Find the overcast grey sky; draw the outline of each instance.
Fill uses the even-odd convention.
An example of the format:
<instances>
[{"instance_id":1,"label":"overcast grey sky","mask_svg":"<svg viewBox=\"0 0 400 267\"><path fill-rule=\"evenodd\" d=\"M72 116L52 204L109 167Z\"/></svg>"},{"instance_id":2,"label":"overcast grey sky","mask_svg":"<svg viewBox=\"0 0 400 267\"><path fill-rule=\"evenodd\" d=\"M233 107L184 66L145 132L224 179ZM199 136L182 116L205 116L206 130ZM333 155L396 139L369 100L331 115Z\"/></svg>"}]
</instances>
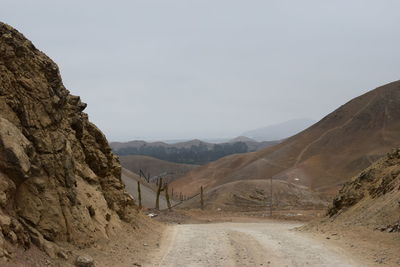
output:
<instances>
[{"instance_id":1,"label":"overcast grey sky","mask_svg":"<svg viewBox=\"0 0 400 267\"><path fill-rule=\"evenodd\" d=\"M90 117L106 134L109 140L201 138L232 137L248 130L296 118L320 119L352 98L383 84L399 79L400 61L400 0L240 0L151 0L107 1L1 0L0 19L18 29L38 47L59 64L65 85L73 94L80 95L88 105L87 111Z\"/></svg>"}]
</instances>

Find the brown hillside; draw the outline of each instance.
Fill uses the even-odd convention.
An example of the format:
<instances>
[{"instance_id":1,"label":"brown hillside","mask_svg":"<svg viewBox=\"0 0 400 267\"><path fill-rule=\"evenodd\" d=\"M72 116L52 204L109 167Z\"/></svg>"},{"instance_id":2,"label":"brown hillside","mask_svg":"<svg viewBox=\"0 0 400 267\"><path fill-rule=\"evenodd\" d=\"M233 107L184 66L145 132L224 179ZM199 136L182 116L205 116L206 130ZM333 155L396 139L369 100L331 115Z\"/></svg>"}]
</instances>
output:
<instances>
[{"instance_id":1,"label":"brown hillside","mask_svg":"<svg viewBox=\"0 0 400 267\"><path fill-rule=\"evenodd\" d=\"M220 209L224 211L268 211L271 203L271 185L269 180L243 180L220 185L205 193L204 197L206 210L213 210ZM319 194L310 191L307 187L296 185L280 180L273 180L272 197L273 209L283 210L294 209L324 209L328 204L327 200L322 198ZM198 196L184 203L180 208L200 208L200 197Z\"/></svg>"},{"instance_id":2,"label":"brown hillside","mask_svg":"<svg viewBox=\"0 0 400 267\"><path fill-rule=\"evenodd\" d=\"M400 121L400 82L398 81L378 88L352 100L324 118L313 126L275 146L256 152L238 155L229 156L194 170L174 183L174 187L191 194L200 184L209 188L229 182L246 179L264 179L272 177L307 186L315 190L324 191L333 195L343 183L386 153L390 149L399 145Z\"/></svg>"},{"instance_id":3,"label":"brown hillside","mask_svg":"<svg viewBox=\"0 0 400 267\"><path fill-rule=\"evenodd\" d=\"M89 122L87 114L82 112L86 106L79 97L71 95L63 85L57 65L39 50L21 34L6 24L0 23L0 263L3 256L9 256L8 247L19 244L27 248L33 243L53 257L60 252L56 243L69 243L83 248L101 239L108 239L115 231L121 227L122 221L131 221L135 215L133 199L125 192L121 177L121 168L116 157L112 153L105 137L95 125Z\"/></svg>"},{"instance_id":4,"label":"brown hillside","mask_svg":"<svg viewBox=\"0 0 400 267\"><path fill-rule=\"evenodd\" d=\"M162 160L157 159L152 157L136 155L129 155L127 156L120 156L120 161L122 166L127 169L137 174L142 170L147 176L149 173L151 178L163 177L164 181L168 182L173 181L178 178L183 176L193 169L199 166L198 165L184 164L180 164Z\"/></svg>"}]
</instances>

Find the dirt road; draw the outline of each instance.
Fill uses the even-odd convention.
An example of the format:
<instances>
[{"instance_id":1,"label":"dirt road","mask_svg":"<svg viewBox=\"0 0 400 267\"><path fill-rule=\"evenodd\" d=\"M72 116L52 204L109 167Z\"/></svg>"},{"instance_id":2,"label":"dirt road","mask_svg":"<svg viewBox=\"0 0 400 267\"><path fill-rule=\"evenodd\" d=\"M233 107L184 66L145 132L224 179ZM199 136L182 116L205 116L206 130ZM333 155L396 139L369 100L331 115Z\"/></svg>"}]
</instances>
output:
<instances>
[{"instance_id":1,"label":"dirt road","mask_svg":"<svg viewBox=\"0 0 400 267\"><path fill-rule=\"evenodd\" d=\"M366 266L365 263L360 263L345 251L329 243L329 240L316 239L306 234L291 230L301 224L269 222L271 223L229 223L207 224L192 224L172 226L161 245L159 254L153 260L150 266L280 266Z\"/></svg>"}]
</instances>

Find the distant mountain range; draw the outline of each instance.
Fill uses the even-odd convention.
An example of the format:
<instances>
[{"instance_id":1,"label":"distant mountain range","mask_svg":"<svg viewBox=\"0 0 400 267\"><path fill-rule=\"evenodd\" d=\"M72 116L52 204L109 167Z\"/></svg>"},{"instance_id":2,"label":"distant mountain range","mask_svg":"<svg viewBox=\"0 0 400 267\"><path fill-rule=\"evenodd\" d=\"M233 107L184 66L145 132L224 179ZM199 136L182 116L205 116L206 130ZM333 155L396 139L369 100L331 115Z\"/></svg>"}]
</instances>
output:
<instances>
[{"instance_id":1,"label":"distant mountain range","mask_svg":"<svg viewBox=\"0 0 400 267\"><path fill-rule=\"evenodd\" d=\"M241 136L224 143L216 144L201 141L196 139L189 141L171 144L163 142L153 142L139 141L137 140L124 143L122 142L114 142L110 144L114 152L120 156L135 155L148 156L163 160L177 163L194 164L205 164L216 160L228 155L252 152L277 144L279 141L258 142L249 138Z\"/></svg>"},{"instance_id":2,"label":"distant mountain range","mask_svg":"<svg viewBox=\"0 0 400 267\"><path fill-rule=\"evenodd\" d=\"M260 128L243 133L242 136L250 138L260 142L264 141L277 140L281 140L292 136L306 129L312 125L317 121L309 119L295 119L291 120L279 124L271 125L266 127Z\"/></svg>"},{"instance_id":3,"label":"distant mountain range","mask_svg":"<svg viewBox=\"0 0 400 267\"><path fill-rule=\"evenodd\" d=\"M150 142L141 140L137 140L126 142L112 142L111 146L114 152L120 156L135 155L149 156L159 159L177 163L194 164L202 165L219 159L228 155L253 152L278 144L282 140L303 130L315 122L309 119L296 119L289 121L246 132L242 135L232 139L217 139L205 141L197 139L191 140L185 140L181 141L177 140Z\"/></svg>"},{"instance_id":4,"label":"distant mountain range","mask_svg":"<svg viewBox=\"0 0 400 267\"><path fill-rule=\"evenodd\" d=\"M118 147L118 144L125 146L130 143L135 142L158 143L164 143L169 145L190 143L195 141L199 141L212 144L231 143L233 141L263 142L275 141L279 140L283 140L296 134L304 130L315 123L315 120L304 118L306 119L294 119L277 124L275 124L252 130L247 131L243 133L239 136L235 138L217 138L183 139L156 140L154 141L149 140L145 141L137 141L139 138L134 141L122 142L111 142Z\"/></svg>"}]
</instances>

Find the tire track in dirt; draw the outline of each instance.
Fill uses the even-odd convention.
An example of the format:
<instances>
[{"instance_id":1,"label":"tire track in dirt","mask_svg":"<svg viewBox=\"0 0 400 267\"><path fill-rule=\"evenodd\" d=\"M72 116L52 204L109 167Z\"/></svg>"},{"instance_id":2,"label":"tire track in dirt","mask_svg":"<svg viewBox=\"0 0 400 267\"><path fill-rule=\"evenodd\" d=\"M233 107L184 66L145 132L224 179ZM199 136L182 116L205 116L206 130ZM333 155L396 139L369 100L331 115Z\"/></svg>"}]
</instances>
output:
<instances>
[{"instance_id":1,"label":"tire track in dirt","mask_svg":"<svg viewBox=\"0 0 400 267\"><path fill-rule=\"evenodd\" d=\"M191 266L195 267L206 266L301 266L330 266L334 267L347 266L367 266L360 263L344 250L331 244L317 240L299 232L290 230L301 225L283 222L281 223L271 222L269 223L232 223L176 225L172 227L168 242L164 242L161 252L162 256L155 259L151 266Z\"/></svg>"}]
</instances>

